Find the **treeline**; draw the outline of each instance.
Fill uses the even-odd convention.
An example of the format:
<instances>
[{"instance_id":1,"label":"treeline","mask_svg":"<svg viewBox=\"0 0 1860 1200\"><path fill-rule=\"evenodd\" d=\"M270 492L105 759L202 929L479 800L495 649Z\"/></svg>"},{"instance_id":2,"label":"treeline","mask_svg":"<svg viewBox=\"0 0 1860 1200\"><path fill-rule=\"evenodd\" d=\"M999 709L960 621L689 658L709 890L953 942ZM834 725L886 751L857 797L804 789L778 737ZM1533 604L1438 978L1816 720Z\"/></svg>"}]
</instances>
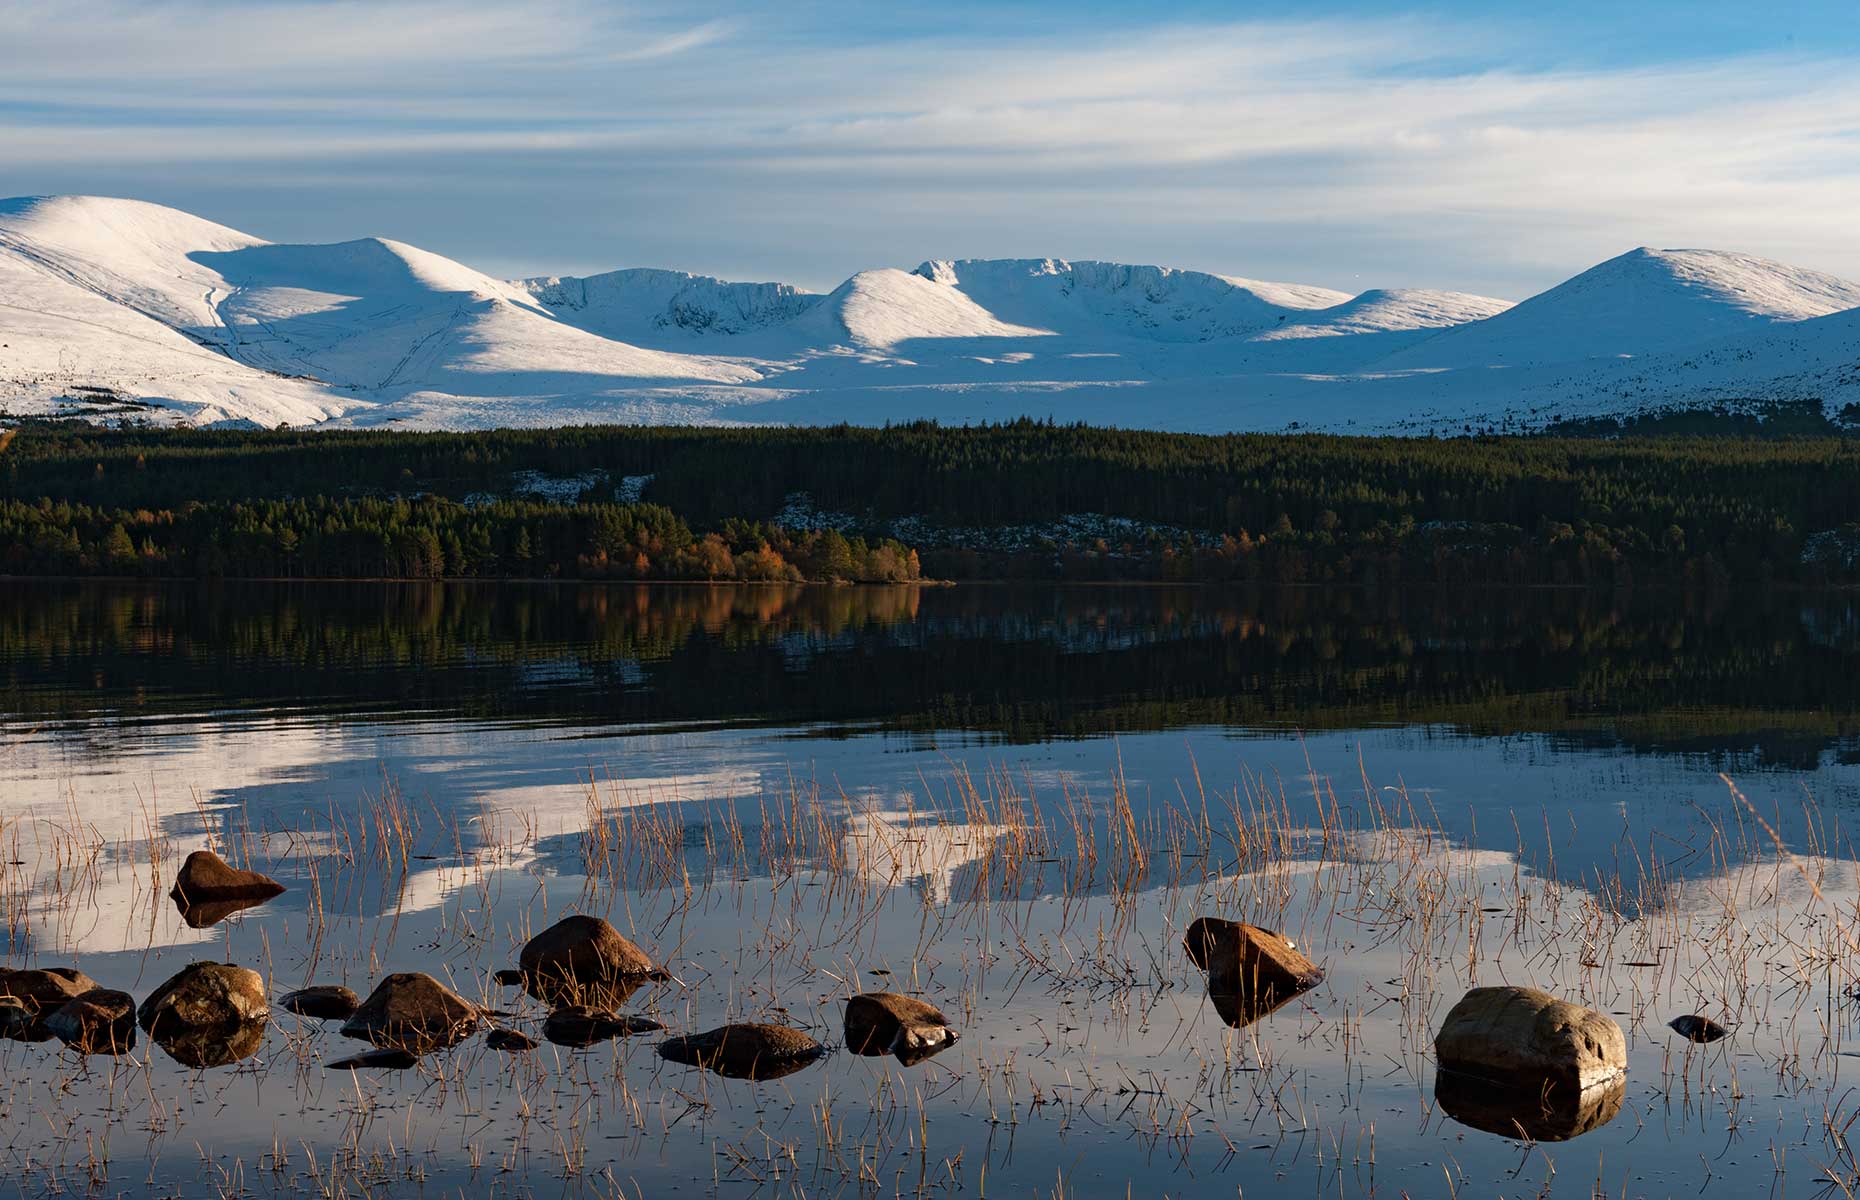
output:
<instances>
[{"instance_id":1,"label":"treeline","mask_svg":"<svg viewBox=\"0 0 1860 1200\"><path fill-rule=\"evenodd\" d=\"M114 508L54 499L0 501L0 573L19 575L126 575L152 577L496 578L657 579L794 583L810 581L907 582L921 577L917 553L892 539L871 543L832 531L796 531L736 519L700 536L667 508L651 504L497 502L473 505L431 496L412 499L320 497L306 500L191 501L174 508Z\"/></svg>"},{"instance_id":2,"label":"treeline","mask_svg":"<svg viewBox=\"0 0 1860 1200\"><path fill-rule=\"evenodd\" d=\"M734 560L757 548L722 531L729 520L768 522L802 496L808 509L867 539L869 555L889 536L917 546L925 573L949 578L1022 577L1337 582L1694 584L1860 582L1860 439L1832 436L1354 438L1317 435L1188 435L1019 421L1005 425L717 429L592 427L462 433L102 430L59 425L27 426L0 456L0 495L30 506L42 499L108 511L178 511L196 501L231 520L241 504L314 497L327 502L511 494L523 473L534 472L593 506L635 493L722 537ZM589 543L548 554L563 574L579 574ZM760 537L811 579L806 558L781 549L766 524ZM513 571L514 544L494 546L497 571ZM470 516L446 521L469 552ZM1078 513L1110 518L1095 525L1070 520Z\"/></svg>"}]
</instances>

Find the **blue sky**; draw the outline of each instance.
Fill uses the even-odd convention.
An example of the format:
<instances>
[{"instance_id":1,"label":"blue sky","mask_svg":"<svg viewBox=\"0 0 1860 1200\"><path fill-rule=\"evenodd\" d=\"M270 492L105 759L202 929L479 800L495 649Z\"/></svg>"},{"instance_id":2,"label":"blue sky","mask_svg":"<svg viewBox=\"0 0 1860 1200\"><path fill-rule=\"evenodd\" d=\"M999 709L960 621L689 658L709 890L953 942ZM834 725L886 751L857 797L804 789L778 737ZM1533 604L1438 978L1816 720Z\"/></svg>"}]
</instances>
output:
<instances>
[{"instance_id":1,"label":"blue sky","mask_svg":"<svg viewBox=\"0 0 1860 1200\"><path fill-rule=\"evenodd\" d=\"M855 269L942 257L1052 256L1150 262L1342 288L1436 285L1518 298L1639 243L1741 249L1860 278L1860 13L1837 3L1265 4L612 5L592 1L282 0L11 0L0 7L0 195L93 191L169 203L278 241L394 236L500 274L559 273L644 264L829 287Z\"/></svg>"}]
</instances>

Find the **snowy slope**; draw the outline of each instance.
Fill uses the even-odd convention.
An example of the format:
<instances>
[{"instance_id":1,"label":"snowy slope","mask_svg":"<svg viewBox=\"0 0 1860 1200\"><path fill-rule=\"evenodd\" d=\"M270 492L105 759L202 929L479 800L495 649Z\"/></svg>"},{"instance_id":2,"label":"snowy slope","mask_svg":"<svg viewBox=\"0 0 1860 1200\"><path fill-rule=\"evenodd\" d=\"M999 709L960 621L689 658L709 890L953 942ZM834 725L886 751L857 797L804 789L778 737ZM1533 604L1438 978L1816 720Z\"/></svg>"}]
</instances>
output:
<instances>
[{"instance_id":1,"label":"snowy slope","mask_svg":"<svg viewBox=\"0 0 1860 1200\"><path fill-rule=\"evenodd\" d=\"M1782 322L1798 321L1860 306L1860 284L1746 255L1704 250L1656 250L1644 247L1616 257L1484 321L1445 332L1382 363L1388 369L1428 369L1526 365L1667 351Z\"/></svg>"},{"instance_id":2,"label":"snowy slope","mask_svg":"<svg viewBox=\"0 0 1860 1200\"><path fill-rule=\"evenodd\" d=\"M1522 303L1427 289L1378 289L1356 294L1188 270L1060 259L932 260L912 270L864 270L823 296L778 283L736 283L659 269L505 282L399 241L364 239L328 245L280 245L158 205L87 197L0 201L0 412L182 422L459 428L596 422L759 423L877 422L928 417L956 422L1031 416L1186 430L1317 428L1363 431L1527 425L1565 417L1724 401L1815 398L1833 406L1860 400L1860 285L1749 256L1709 251L1630 251Z\"/></svg>"},{"instance_id":3,"label":"snowy slope","mask_svg":"<svg viewBox=\"0 0 1860 1200\"><path fill-rule=\"evenodd\" d=\"M600 336L649 345L669 344L709 335L738 335L762 330L800 316L822 298L784 283L736 283L677 271L629 268L585 277L537 277L514 283L562 321Z\"/></svg>"}]
</instances>

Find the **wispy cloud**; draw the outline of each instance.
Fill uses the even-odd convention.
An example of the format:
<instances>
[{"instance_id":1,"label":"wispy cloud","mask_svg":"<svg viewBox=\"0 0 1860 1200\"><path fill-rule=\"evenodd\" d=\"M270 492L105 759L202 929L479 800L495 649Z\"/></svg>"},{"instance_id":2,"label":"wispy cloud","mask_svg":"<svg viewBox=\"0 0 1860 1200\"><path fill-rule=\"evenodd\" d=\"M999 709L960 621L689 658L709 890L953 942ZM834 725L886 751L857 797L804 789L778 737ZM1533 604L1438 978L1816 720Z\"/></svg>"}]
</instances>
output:
<instances>
[{"instance_id":1,"label":"wispy cloud","mask_svg":"<svg viewBox=\"0 0 1860 1200\"><path fill-rule=\"evenodd\" d=\"M926 251L1145 255L1256 275L1269 267L1347 286L1356 265L1411 273L1375 281L1457 284L1517 292L1639 242L1722 244L1860 275L1850 222L1860 194L1860 71L1845 57L1745 56L1624 67L1521 70L1504 26L1417 20L1212 24L1037 33L834 36L750 11L711 17L569 0L535 4L282 0L257 4L16 1L0 9L0 185L24 191L145 175L164 198L243 177L246 193L299 173L351 183L358 196L388 176L398 182L380 204L412 204L409 180L442 178L456 254L474 204L487 216L480 240L540 265L590 266L700 252L703 267L768 271L811 241L812 278ZM547 233L495 220L528 182L553 216Z\"/></svg>"}]
</instances>

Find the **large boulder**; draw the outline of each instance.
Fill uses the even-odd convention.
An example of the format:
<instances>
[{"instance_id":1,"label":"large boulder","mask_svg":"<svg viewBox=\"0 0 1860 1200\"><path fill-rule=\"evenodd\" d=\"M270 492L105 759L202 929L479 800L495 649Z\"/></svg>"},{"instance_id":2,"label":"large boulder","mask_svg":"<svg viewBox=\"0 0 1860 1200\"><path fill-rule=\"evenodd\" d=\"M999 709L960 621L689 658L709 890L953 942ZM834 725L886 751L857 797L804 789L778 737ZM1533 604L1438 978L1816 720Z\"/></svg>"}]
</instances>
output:
<instances>
[{"instance_id":1,"label":"large boulder","mask_svg":"<svg viewBox=\"0 0 1860 1200\"><path fill-rule=\"evenodd\" d=\"M345 1036L368 1041L379 1047L402 1050L417 1055L452 1047L475 1033L482 1020L481 1010L429 975L411 972L391 975L384 979L340 1029Z\"/></svg>"},{"instance_id":2,"label":"large boulder","mask_svg":"<svg viewBox=\"0 0 1860 1200\"><path fill-rule=\"evenodd\" d=\"M940 1010L920 999L892 992L876 992L856 995L848 999L844 1025L846 1046L856 1054L874 1056L890 1053L908 1064L923 1060L953 1044L959 1037Z\"/></svg>"},{"instance_id":3,"label":"large boulder","mask_svg":"<svg viewBox=\"0 0 1860 1200\"><path fill-rule=\"evenodd\" d=\"M1443 1112L1460 1123L1486 1132L1520 1140L1552 1142L1569 1140L1605 1125L1619 1113L1625 1097L1626 1081L1624 1074L1584 1090L1500 1085L1445 1069L1436 1074L1436 1101Z\"/></svg>"},{"instance_id":4,"label":"large boulder","mask_svg":"<svg viewBox=\"0 0 1860 1200\"><path fill-rule=\"evenodd\" d=\"M609 1011L591 1006L565 1006L550 1013L543 1025L543 1035L553 1043L573 1048L583 1048L609 1039L662 1030L664 1025L647 1018L617 1015Z\"/></svg>"},{"instance_id":5,"label":"large boulder","mask_svg":"<svg viewBox=\"0 0 1860 1200\"><path fill-rule=\"evenodd\" d=\"M1619 1025L1609 1016L1530 988L1504 986L1472 988L1448 1013L1434 1042L1439 1067L1495 1083L1531 1089L1552 1086L1581 1091L1623 1075L1626 1067L1626 1039Z\"/></svg>"},{"instance_id":6,"label":"large boulder","mask_svg":"<svg viewBox=\"0 0 1860 1200\"><path fill-rule=\"evenodd\" d=\"M16 969L0 967L0 995L17 997L36 1011L49 1011L99 986L93 979L73 968Z\"/></svg>"},{"instance_id":7,"label":"large boulder","mask_svg":"<svg viewBox=\"0 0 1860 1200\"><path fill-rule=\"evenodd\" d=\"M699 1034L669 1039L658 1048L661 1056L672 1062L705 1068L727 1077L763 1080L779 1078L805 1068L826 1053L824 1048L805 1032L794 1028L760 1023L734 1023Z\"/></svg>"},{"instance_id":8,"label":"large boulder","mask_svg":"<svg viewBox=\"0 0 1860 1200\"><path fill-rule=\"evenodd\" d=\"M137 1013L141 1028L155 1037L187 1031L225 1029L240 1025L266 1022L270 1009L263 977L249 969L220 962L196 962L184 968L143 1001Z\"/></svg>"},{"instance_id":9,"label":"large boulder","mask_svg":"<svg viewBox=\"0 0 1860 1200\"><path fill-rule=\"evenodd\" d=\"M532 937L520 951L519 970L525 991L552 1006L579 1004L615 1010L643 981L669 978L647 954L603 918L572 914Z\"/></svg>"},{"instance_id":10,"label":"large boulder","mask_svg":"<svg viewBox=\"0 0 1860 1200\"><path fill-rule=\"evenodd\" d=\"M66 1045L84 1054L105 1053L119 1055L134 1049L136 1037L136 1012L133 997L124 992L102 988L94 988L67 1002L45 1018L45 1028Z\"/></svg>"},{"instance_id":11,"label":"large boulder","mask_svg":"<svg viewBox=\"0 0 1860 1200\"><path fill-rule=\"evenodd\" d=\"M0 999L10 1000L19 1007L8 1006L5 1022L0 1022L0 1036L14 1040L37 1042L49 1040L53 1035L45 1024L45 1018L71 1000L99 987L96 981L74 968L55 967L40 969L0 968Z\"/></svg>"},{"instance_id":12,"label":"large boulder","mask_svg":"<svg viewBox=\"0 0 1860 1200\"><path fill-rule=\"evenodd\" d=\"M1274 931L1238 922L1205 917L1192 922L1183 940L1189 960L1207 972L1209 992L1245 997L1255 1006L1272 1004L1316 986L1324 978L1323 971L1303 955L1289 939Z\"/></svg>"},{"instance_id":13,"label":"large boulder","mask_svg":"<svg viewBox=\"0 0 1860 1200\"><path fill-rule=\"evenodd\" d=\"M313 985L288 993L279 999L278 1007L301 1017L318 1020L349 1020L361 1005L361 998L349 987L338 985Z\"/></svg>"},{"instance_id":14,"label":"large boulder","mask_svg":"<svg viewBox=\"0 0 1860 1200\"><path fill-rule=\"evenodd\" d=\"M184 862L170 895L185 911L188 906L227 901L261 901L285 892L285 887L261 873L232 867L211 850L199 850L190 854Z\"/></svg>"}]
</instances>

